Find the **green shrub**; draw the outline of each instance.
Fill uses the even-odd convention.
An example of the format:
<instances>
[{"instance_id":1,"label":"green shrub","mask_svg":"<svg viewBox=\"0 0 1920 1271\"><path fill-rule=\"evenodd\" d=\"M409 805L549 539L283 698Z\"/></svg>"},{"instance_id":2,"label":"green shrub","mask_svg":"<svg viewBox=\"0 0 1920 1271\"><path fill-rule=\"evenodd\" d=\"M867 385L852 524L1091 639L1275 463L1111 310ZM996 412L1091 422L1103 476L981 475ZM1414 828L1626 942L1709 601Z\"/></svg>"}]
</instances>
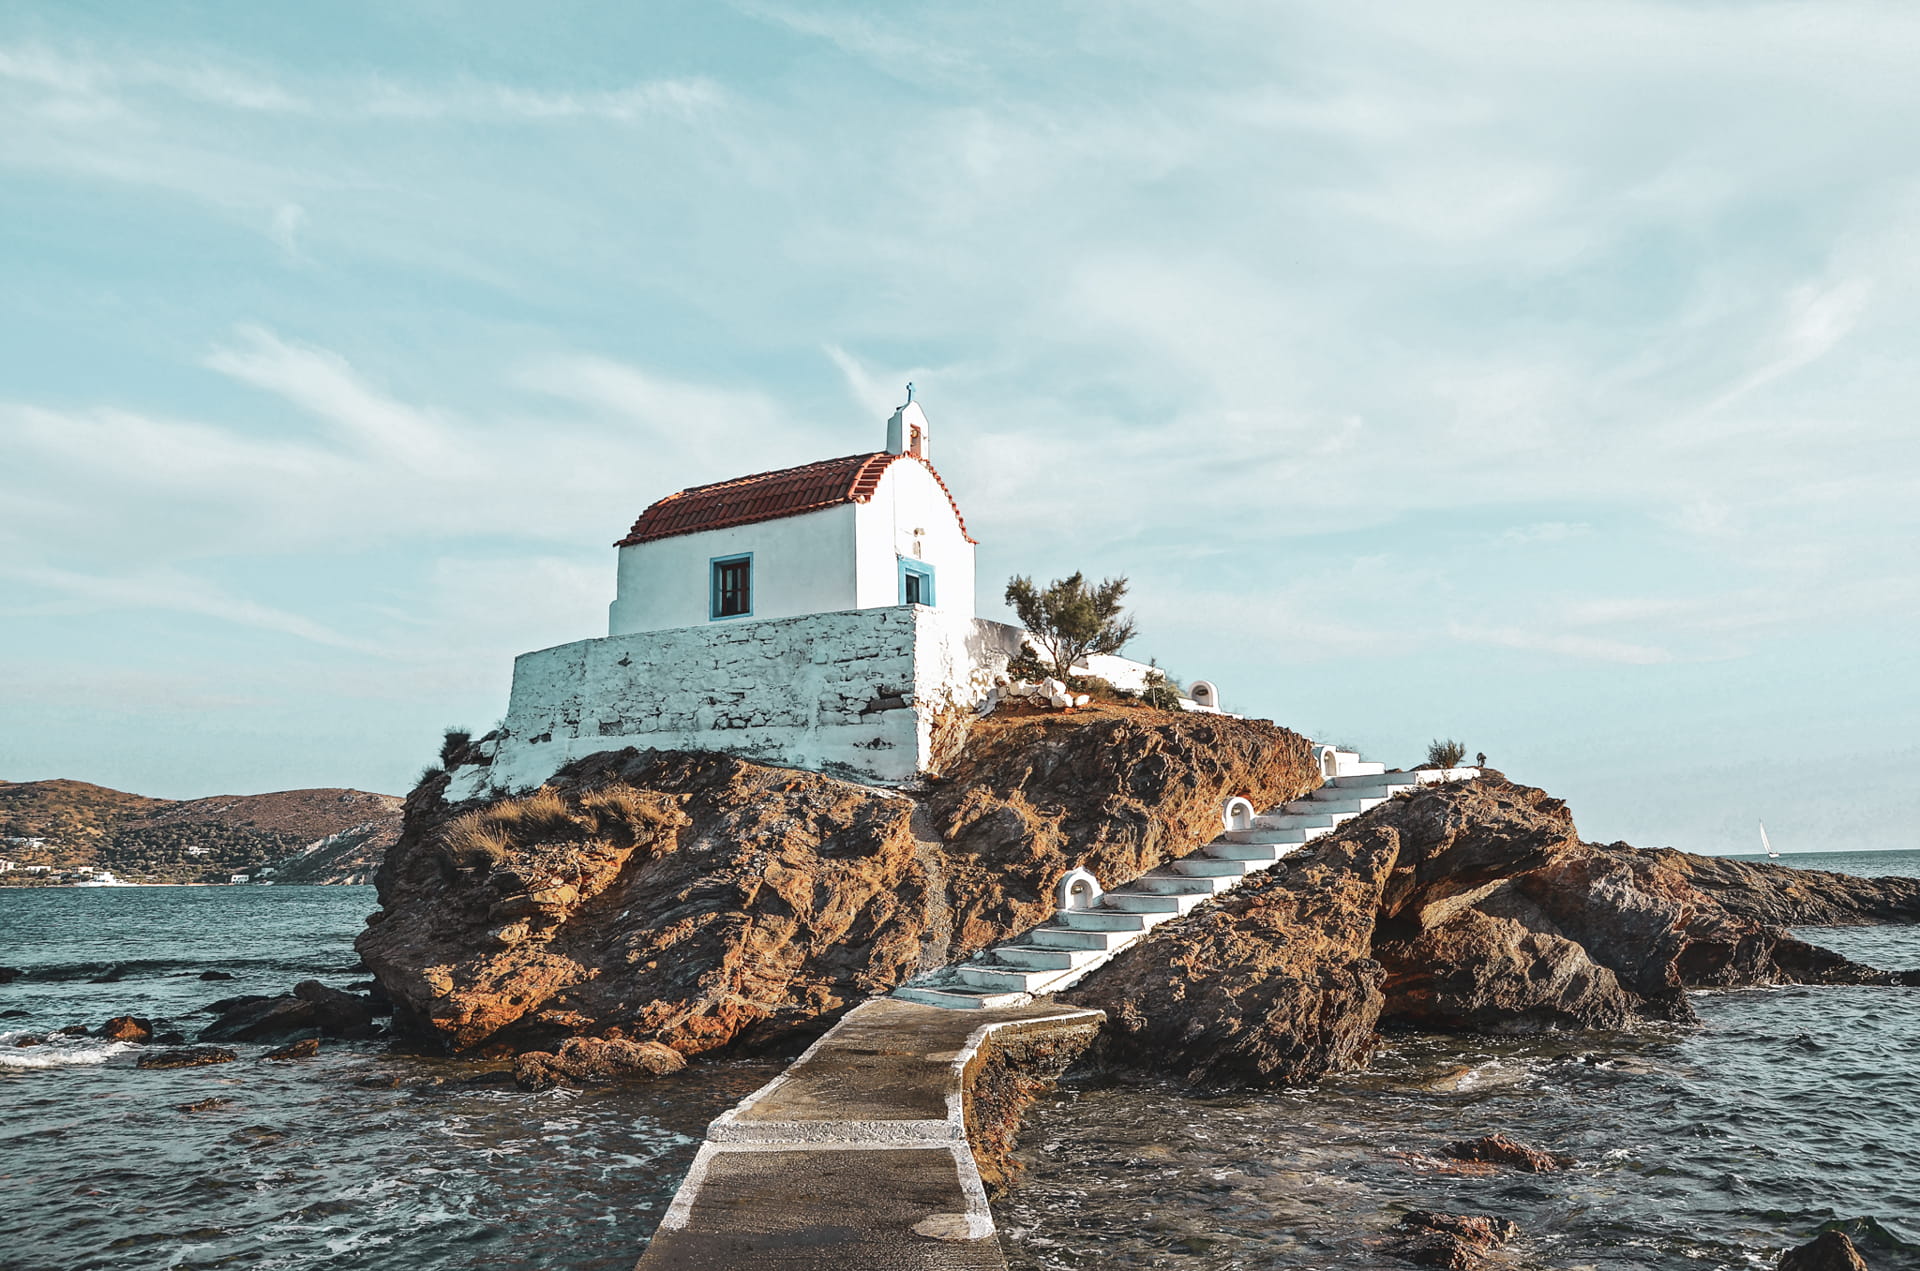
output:
<instances>
[{"instance_id":1,"label":"green shrub","mask_svg":"<svg viewBox=\"0 0 1920 1271\"><path fill-rule=\"evenodd\" d=\"M1027 576L1014 576L1006 585L1005 600L1050 659L1057 675L1063 678L1086 657L1096 654L1117 654L1136 633L1135 620L1122 616L1121 601L1129 585L1125 576L1105 580L1097 586L1089 586L1078 571L1064 579L1054 580L1041 590Z\"/></svg>"},{"instance_id":2,"label":"green shrub","mask_svg":"<svg viewBox=\"0 0 1920 1271\"><path fill-rule=\"evenodd\" d=\"M1163 710L1178 711L1184 709L1182 702L1183 693L1179 684L1155 666L1147 673L1143 687L1138 696L1147 705Z\"/></svg>"}]
</instances>

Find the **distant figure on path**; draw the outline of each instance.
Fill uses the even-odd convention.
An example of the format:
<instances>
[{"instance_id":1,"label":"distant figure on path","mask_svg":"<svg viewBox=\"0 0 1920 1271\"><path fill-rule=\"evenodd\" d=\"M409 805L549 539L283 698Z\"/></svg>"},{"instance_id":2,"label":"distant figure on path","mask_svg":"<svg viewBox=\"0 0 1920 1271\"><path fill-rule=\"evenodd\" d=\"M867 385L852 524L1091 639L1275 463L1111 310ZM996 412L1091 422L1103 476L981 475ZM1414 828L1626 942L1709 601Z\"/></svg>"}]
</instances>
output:
<instances>
[{"instance_id":1,"label":"distant figure on path","mask_svg":"<svg viewBox=\"0 0 1920 1271\"><path fill-rule=\"evenodd\" d=\"M1484 752L1479 752L1476 754L1475 767L1485 768L1487 761L1486 756Z\"/></svg>"}]
</instances>

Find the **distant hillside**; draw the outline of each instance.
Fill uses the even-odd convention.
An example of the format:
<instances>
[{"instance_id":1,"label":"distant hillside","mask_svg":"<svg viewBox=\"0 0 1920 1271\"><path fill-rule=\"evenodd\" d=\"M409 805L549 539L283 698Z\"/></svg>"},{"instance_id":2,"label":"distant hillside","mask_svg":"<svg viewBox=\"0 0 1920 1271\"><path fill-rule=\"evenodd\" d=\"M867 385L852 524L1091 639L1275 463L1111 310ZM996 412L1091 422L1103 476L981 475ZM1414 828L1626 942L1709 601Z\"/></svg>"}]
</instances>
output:
<instances>
[{"instance_id":1,"label":"distant hillside","mask_svg":"<svg viewBox=\"0 0 1920 1271\"><path fill-rule=\"evenodd\" d=\"M318 883L365 882L399 832L400 798L349 789L314 789L180 801L155 799L67 779L22 783L0 782L0 858L14 862L17 868L0 875L0 884L33 883L85 867L109 870L124 880L146 882L226 882L235 873L255 874L270 867L276 880ZM50 867L45 873L27 869L37 864Z\"/></svg>"}]
</instances>

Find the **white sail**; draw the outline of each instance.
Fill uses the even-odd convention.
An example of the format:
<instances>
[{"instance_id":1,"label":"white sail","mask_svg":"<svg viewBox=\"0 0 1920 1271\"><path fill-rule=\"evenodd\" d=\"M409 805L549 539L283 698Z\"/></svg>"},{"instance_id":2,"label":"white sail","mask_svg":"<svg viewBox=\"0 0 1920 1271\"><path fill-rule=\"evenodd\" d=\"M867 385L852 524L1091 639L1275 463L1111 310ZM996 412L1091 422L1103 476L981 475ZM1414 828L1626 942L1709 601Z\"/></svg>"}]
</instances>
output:
<instances>
[{"instance_id":1,"label":"white sail","mask_svg":"<svg viewBox=\"0 0 1920 1271\"><path fill-rule=\"evenodd\" d=\"M1778 858L1779 853L1773 849L1764 826L1764 822L1759 822L1759 831L1763 849L1769 858Z\"/></svg>"}]
</instances>

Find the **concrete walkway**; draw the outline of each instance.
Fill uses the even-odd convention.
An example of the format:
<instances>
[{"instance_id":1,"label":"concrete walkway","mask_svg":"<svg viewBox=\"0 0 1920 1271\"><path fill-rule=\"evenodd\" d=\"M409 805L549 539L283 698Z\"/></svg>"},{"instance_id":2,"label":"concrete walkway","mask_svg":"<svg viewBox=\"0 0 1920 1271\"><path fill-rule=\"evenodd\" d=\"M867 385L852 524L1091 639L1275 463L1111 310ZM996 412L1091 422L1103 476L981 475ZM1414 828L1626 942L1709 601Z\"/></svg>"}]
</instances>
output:
<instances>
[{"instance_id":1,"label":"concrete walkway","mask_svg":"<svg viewBox=\"0 0 1920 1271\"><path fill-rule=\"evenodd\" d=\"M779 1076L716 1121L636 1271L703 1271L738 1268L830 1268L842 1271L1004 1271L1005 1265L966 1133L966 1084L993 1045L1018 1037L1084 1029L1105 1020L1101 1012L1051 1005L959 1012L883 997L854 1010Z\"/></svg>"}]
</instances>

